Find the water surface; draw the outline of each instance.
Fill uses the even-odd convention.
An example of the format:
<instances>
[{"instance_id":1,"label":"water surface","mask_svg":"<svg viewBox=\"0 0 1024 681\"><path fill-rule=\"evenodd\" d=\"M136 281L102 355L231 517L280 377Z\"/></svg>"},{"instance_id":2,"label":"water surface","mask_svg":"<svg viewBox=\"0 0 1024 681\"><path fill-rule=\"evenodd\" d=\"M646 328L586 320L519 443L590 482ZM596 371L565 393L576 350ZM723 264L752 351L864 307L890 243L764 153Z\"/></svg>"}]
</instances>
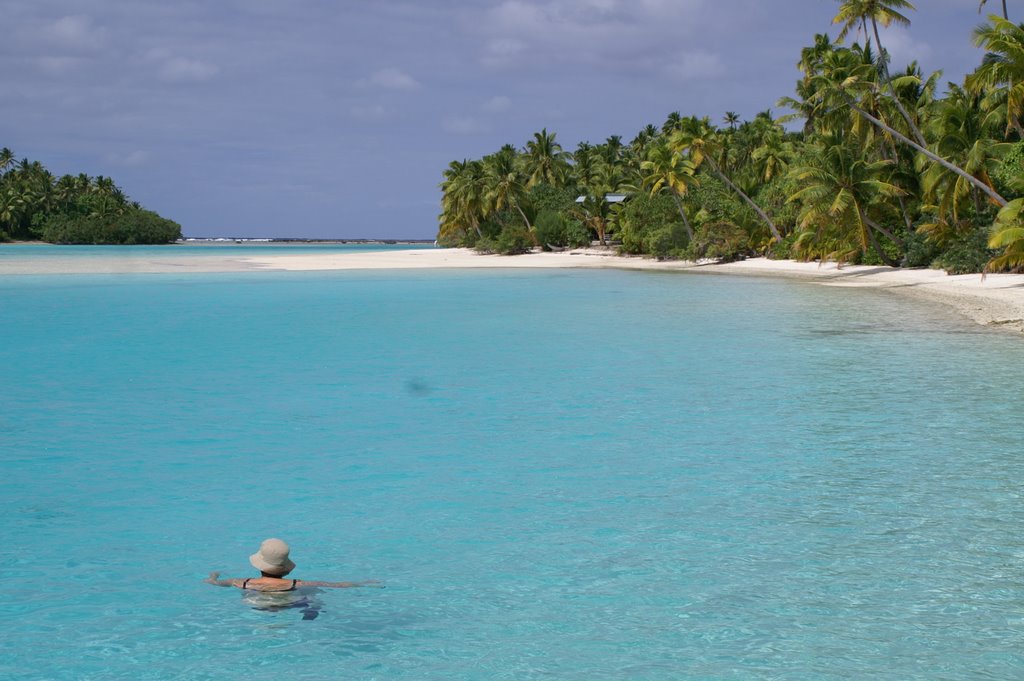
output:
<instances>
[{"instance_id":1,"label":"water surface","mask_svg":"<svg viewBox=\"0 0 1024 681\"><path fill-rule=\"evenodd\" d=\"M574 270L104 275L0 277L0 465L7 594L2 607L0 676L45 679L484 679L843 679L1019 678L1024 674L1024 505L1020 502L1023 348L1015 336L990 333L949 313L877 291L826 288L792 281L633 272ZM247 577L247 557L267 535L289 540L301 579L384 579L388 589L322 592L320 618L252 610L237 592L200 583L210 569Z\"/></svg>"}]
</instances>

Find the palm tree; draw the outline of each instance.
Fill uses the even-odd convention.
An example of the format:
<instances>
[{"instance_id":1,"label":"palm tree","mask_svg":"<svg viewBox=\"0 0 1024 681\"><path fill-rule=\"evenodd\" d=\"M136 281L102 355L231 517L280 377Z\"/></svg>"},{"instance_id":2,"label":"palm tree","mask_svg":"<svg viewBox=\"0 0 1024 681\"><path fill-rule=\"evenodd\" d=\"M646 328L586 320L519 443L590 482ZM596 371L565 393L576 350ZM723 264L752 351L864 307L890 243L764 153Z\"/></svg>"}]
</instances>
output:
<instances>
[{"instance_id":1,"label":"palm tree","mask_svg":"<svg viewBox=\"0 0 1024 681\"><path fill-rule=\"evenodd\" d=\"M662 133L667 135L672 133L678 131L683 120L681 113L677 111L674 111L669 114L662 126Z\"/></svg>"},{"instance_id":2,"label":"palm tree","mask_svg":"<svg viewBox=\"0 0 1024 681\"><path fill-rule=\"evenodd\" d=\"M1007 5L1006 0L1002 0L1002 11L1004 20L1009 20L1008 16ZM987 0L980 0L978 13L981 13L984 7L987 3Z\"/></svg>"},{"instance_id":3,"label":"palm tree","mask_svg":"<svg viewBox=\"0 0 1024 681\"><path fill-rule=\"evenodd\" d=\"M526 184L527 188L532 187L539 183L545 183L555 186L560 186L563 182L569 168L567 155L555 140L556 134L547 132L546 128L540 132L534 133L534 139L527 142L525 155L523 161L528 178Z\"/></svg>"},{"instance_id":4,"label":"palm tree","mask_svg":"<svg viewBox=\"0 0 1024 681\"><path fill-rule=\"evenodd\" d=\"M835 51L827 60L820 73L813 78L815 98L825 110L841 116L847 108L886 133L894 140L911 147L932 161L939 164L972 184L988 196L995 203L1001 207L1006 205L1007 200L987 184L891 126L879 116L865 108L863 100L870 97L877 89L869 65L860 60L847 58L851 51L844 49Z\"/></svg>"},{"instance_id":5,"label":"palm tree","mask_svg":"<svg viewBox=\"0 0 1024 681\"><path fill-rule=\"evenodd\" d=\"M1006 103L1007 133L1011 128L1017 131L1019 137L1024 140L1024 126L1021 121L1024 117L1024 25L1018 25L1004 19L992 15L989 23L977 27L974 32L974 41L976 45L985 49L986 53L982 64L966 79L967 87L973 91L1006 89Z\"/></svg>"},{"instance_id":6,"label":"palm tree","mask_svg":"<svg viewBox=\"0 0 1024 681\"><path fill-rule=\"evenodd\" d=\"M951 84L949 94L935 105L935 111L929 122L932 137L937 140L934 147L937 152L989 186L993 185L990 173L998 166L998 160L1010 145L997 142L993 137L999 133L981 108L981 96ZM930 163L922 178L926 199L937 203L940 217L951 222L958 222L960 205L969 195L974 199L975 213L981 213L981 192L964 178L951 172L940 164Z\"/></svg>"},{"instance_id":7,"label":"palm tree","mask_svg":"<svg viewBox=\"0 0 1024 681\"><path fill-rule=\"evenodd\" d=\"M15 164L15 155L9 148L5 147L0 150L0 177L10 168Z\"/></svg>"},{"instance_id":8,"label":"palm tree","mask_svg":"<svg viewBox=\"0 0 1024 681\"><path fill-rule=\"evenodd\" d=\"M751 158L754 163L758 179L766 183L785 173L795 153L795 149L793 143L786 140L784 132L780 127L774 125L762 138L760 146L753 150Z\"/></svg>"},{"instance_id":9,"label":"palm tree","mask_svg":"<svg viewBox=\"0 0 1024 681\"><path fill-rule=\"evenodd\" d=\"M714 175L740 196L759 216L769 228L776 242L782 242L782 237L777 228L766 213L722 171L715 157L722 149L720 138L710 123L708 118L698 119L692 117L683 122L682 129L671 137L670 144L674 151L687 154L695 169L706 164Z\"/></svg>"},{"instance_id":10,"label":"palm tree","mask_svg":"<svg viewBox=\"0 0 1024 681\"><path fill-rule=\"evenodd\" d=\"M642 182L644 186L650 187L651 195L667 190L676 204L689 239L693 241L694 233L687 216L682 200L690 185L697 183L694 177L695 169L693 163L683 158L680 154L676 153L666 144L660 144L651 148L647 159L640 165L644 173Z\"/></svg>"},{"instance_id":11,"label":"palm tree","mask_svg":"<svg viewBox=\"0 0 1024 681\"><path fill-rule=\"evenodd\" d=\"M723 117L723 121L728 125L731 130L735 130L737 123L739 123L740 119L739 115L736 113L731 111L727 111Z\"/></svg>"},{"instance_id":12,"label":"palm tree","mask_svg":"<svg viewBox=\"0 0 1024 681\"><path fill-rule=\"evenodd\" d=\"M647 156L649 151L658 140L660 136L660 132L656 126L649 124L642 128L630 143L628 149L628 154L631 159L639 159L641 163Z\"/></svg>"},{"instance_id":13,"label":"palm tree","mask_svg":"<svg viewBox=\"0 0 1024 681\"><path fill-rule=\"evenodd\" d=\"M865 253L870 248L886 263L895 266L896 262L886 254L874 234L878 232L902 246L896 235L870 218L871 211L882 199L899 195L903 190L886 180L892 162L886 160L872 161L865 159L859 148L840 136L834 136L822 140L806 158L806 164L792 170L793 179L802 187L788 199L800 204L800 226L802 230L797 240L798 249L809 255L842 261L850 259L857 252Z\"/></svg>"},{"instance_id":14,"label":"palm tree","mask_svg":"<svg viewBox=\"0 0 1024 681\"><path fill-rule=\"evenodd\" d=\"M888 88L893 101L917 142L922 146L927 146L927 142L916 124L899 99L892 84L887 64L887 55L881 43L878 26L880 24L887 27L893 24L905 26L910 26L910 20L897 10L906 9L914 10L915 6L907 0L843 0L839 10L833 20L834 24L844 25L838 37L841 42L851 31L859 26L866 27L869 22L873 30L874 44L878 54L878 64L883 82Z\"/></svg>"},{"instance_id":15,"label":"palm tree","mask_svg":"<svg viewBox=\"0 0 1024 681\"><path fill-rule=\"evenodd\" d=\"M1011 202L1000 211L993 225L988 244L989 248L1004 248L1003 253L990 261L985 268L985 272L1020 269L1024 267L1024 197Z\"/></svg>"},{"instance_id":16,"label":"palm tree","mask_svg":"<svg viewBox=\"0 0 1024 681\"><path fill-rule=\"evenodd\" d=\"M457 232L470 228L475 232L478 238L482 235L480 227L480 220L484 215L485 173L483 163L477 160L471 161L465 160L461 162L453 161L444 174L445 180L441 186L443 191L440 233L441 237L454 237Z\"/></svg>"},{"instance_id":17,"label":"palm tree","mask_svg":"<svg viewBox=\"0 0 1024 681\"><path fill-rule=\"evenodd\" d=\"M485 184L484 199L487 212L491 213L500 211L510 207L517 211L523 220L528 231L532 231L532 226L522 206L526 198L526 181L520 170L516 149L510 145L505 145L501 150L483 159L485 174Z\"/></svg>"}]
</instances>

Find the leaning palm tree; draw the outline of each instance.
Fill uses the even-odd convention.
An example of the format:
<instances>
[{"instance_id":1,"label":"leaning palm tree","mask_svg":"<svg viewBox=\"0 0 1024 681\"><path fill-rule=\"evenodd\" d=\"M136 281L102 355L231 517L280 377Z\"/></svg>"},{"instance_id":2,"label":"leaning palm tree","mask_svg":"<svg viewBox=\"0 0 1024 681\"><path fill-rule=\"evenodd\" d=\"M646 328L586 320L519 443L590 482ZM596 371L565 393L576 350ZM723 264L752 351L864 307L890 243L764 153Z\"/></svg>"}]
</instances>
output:
<instances>
[{"instance_id":1,"label":"leaning palm tree","mask_svg":"<svg viewBox=\"0 0 1024 681\"><path fill-rule=\"evenodd\" d=\"M478 238L482 235L480 227L480 220L484 214L485 173L482 162L476 160L470 161L466 160L461 162L453 161L444 174L445 179L441 186L442 190L442 210L440 236L452 238L460 231L464 232L467 227L475 232Z\"/></svg>"},{"instance_id":2,"label":"leaning palm tree","mask_svg":"<svg viewBox=\"0 0 1024 681\"><path fill-rule=\"evenodd\" d=\"M825 111L835 112L852 111L900 143L911 147L931 161L941 165L973 185L985 194L999 207L1006 206L1007 200L986 183L901 132L888 123L879 115L880 111L871 112L864 100L873 98L878 88L871 66L857 59L845 59L851 50L836 50L827 60L821 71L812 79L814 90L813 97Z\"/></svg>"},{"instance_id":3,"label":"leaning palm tree","mask_svg":"<svg viewBox=\"0 0 1024 681\"><path fill-rule=\"evenodd\" d=\"M929 122L930 135L936 140L933 149L990 187L994 185L990 174L999 166L999 159L1008 149L1010 145L998 141L999 131L982 109L980 96L951 84L947 97L937 102ZM973 200L975 213L982 212L982 193L963 177L951 172L940 164L928 162L920 156L918 166L926 167L922 177L926 200L938 206L939 217L952 224L958 222L962 203L968 199Z\"/></svg>"},{"instance_id":4,"label":"leaning palm tree","mask_svg":"<svg viewBox=\"0 0 1024 681\"><path fill-rule=\"evenodd\" d=\"M650 149L646 160L641 163L643 175L642 184L650 189L651 196L666 190L673 198L681 217L689 239L693 241L694 233L685 210L682 199L692 184L696 184L694 164L676 153L666 144L660 144Z\"/></svg>"},{"instance_id":5,"label":"leaning palm tree","mask_svg":"<svg viewBox=\"0 0 1024 681\"><path fill-rule=\"evenodd\" d=\"M699 119L692 117L683 122L681 129L670 137L670 145L675 152L685 154L696 169L705 164L711 171L716 176L747 203L768 226L776 242L782 242L782 236L768 215L738 186L722 170L715 157L723 150L720 137L707 118Z\"/></svg>"},{"instance_id":6,"label":"leaning palm tree","mask_svg":"<svg viewBox=\"0 0 1024 681\"><path fill-rule=\"evenodd\" d=\"M515 148L506 144L501 150L483 159L485 174L485 182L484 199L487 212L491 213L500 211L510 207L519 213L528 231L532 231L532 226L523 208L527 193L526 180L523 176Z\"/></svg>"},{"instance_id":7,"label":"leaning palm tree","mask_svg":"<svg viewBox=\"0 0 1024 681\"><path fill-rule=\"evenodd\" d=\"M878 241L876 231L901 246L901 240L871 217L872 210L884 200L901 194L902 190L887 180L892 162L885 160L875 161L867 160L858 146L838 135L823 140L806 158L805 165L792 169L792 177L801 188L788 199L800 205L799 223L801 232L797 240L797 248L806 255L841 261L848 260L856 254L873 250L883 262L894 266L898 263L887 254Z\"/></svg>"},{"instance_id":8,"label":"leaning palm tree","mask_svg":"<svg viewBox=\"0 0 1024 681\"><path fill-rule=\"evenodd\" d=\"M1016 130L1020 138L1024 139L1024 59L1024 25L1019 25L992 15L989 22L976 28L974 32L974 40L976 45L987 50L982 65L969 75L966 82L968 88L974 92L1006 90L1006 105L1007 133L1011 129Z\"/></svg>"},{"instance_id":9,"label":"leaning palm tree","mask_svg":"<svg viewBox=\"0 0 1024 681\"><path fill-rule=\"evenodd\" d=\"M880 39L879 24L885 27L892 25L909 26L911 21L898 10L914 10L915 6L907 0L842 0L839 11L833 20L833 24L843 24L838 39L842 40L853 30L859 27L871 26L874 39L874 44L878 54L878 66L884 84L888 89L894 103L910 129L912 135L920 145L927 146L927 142L913 118L900 101L891 80L887 64L887 56Z\"/></svg>"}]
</instances>

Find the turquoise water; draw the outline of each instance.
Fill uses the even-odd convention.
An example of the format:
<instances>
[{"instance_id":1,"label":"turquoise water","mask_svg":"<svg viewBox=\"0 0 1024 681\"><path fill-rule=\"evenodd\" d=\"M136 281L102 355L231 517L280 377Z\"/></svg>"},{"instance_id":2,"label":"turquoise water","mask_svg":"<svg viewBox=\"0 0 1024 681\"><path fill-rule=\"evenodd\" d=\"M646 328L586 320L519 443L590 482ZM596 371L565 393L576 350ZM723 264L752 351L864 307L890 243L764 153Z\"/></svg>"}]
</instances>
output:
<instances>
[{"instance_id":1,"label":"turquoise water","mask_svg":"<svg viewBox=\"0 0 1024 681\"><path fill-rule=\"evenodd\" d=\"M1 677L43 679L912 679L1021 678L1024 673L1024 507L1021 497L1024 348L1019 337L988 332L937 309L876 292L752 278L577 270L539 271L284 273L22 277L0 278L0 509L4 519ZM248 557L268 535L290 541L299 579L382 579L388 587L314 593L323 614L308 622L296 611L254 611L239 592L201 583L210 570L248 577Z\"/></svg>"}]
</instances>

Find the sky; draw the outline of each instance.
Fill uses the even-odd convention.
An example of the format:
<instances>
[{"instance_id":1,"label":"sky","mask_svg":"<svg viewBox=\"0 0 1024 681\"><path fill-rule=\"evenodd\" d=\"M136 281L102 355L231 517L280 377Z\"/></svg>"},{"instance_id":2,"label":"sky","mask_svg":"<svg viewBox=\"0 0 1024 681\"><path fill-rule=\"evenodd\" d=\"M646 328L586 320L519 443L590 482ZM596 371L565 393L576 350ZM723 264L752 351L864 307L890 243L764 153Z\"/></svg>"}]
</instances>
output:
<instances>
[{"instance_id":1,"label":"sky","mask_svg":"<svg viewBox=\"0 0 1024 681\"><path fill-rule=\"evenodd\" d=\"M0 0L4 29L0 47L0 141L20 158L41 161L51 172L110 176L134 200L180 223L186 236L431 239L436 235L442 173L450 161L482 157L508 143L520 147L544 127L567 149L620 134L627 143L646 123L661 124L670 112L710 116L717 123L728 110L748 119L766 108L781 116L776 100L793 93L800 51L818 32L836 36L834 0L175 0ZM945 80L959 81L983 56L971 43L971 31L981 20L977 0L917 0L910 29L888 29L882 36L896 68L916 59L926 71L943 70ZM1010 0L1011 19L1024 20L1024 1Z\"/></svg>"}]
</instances>

